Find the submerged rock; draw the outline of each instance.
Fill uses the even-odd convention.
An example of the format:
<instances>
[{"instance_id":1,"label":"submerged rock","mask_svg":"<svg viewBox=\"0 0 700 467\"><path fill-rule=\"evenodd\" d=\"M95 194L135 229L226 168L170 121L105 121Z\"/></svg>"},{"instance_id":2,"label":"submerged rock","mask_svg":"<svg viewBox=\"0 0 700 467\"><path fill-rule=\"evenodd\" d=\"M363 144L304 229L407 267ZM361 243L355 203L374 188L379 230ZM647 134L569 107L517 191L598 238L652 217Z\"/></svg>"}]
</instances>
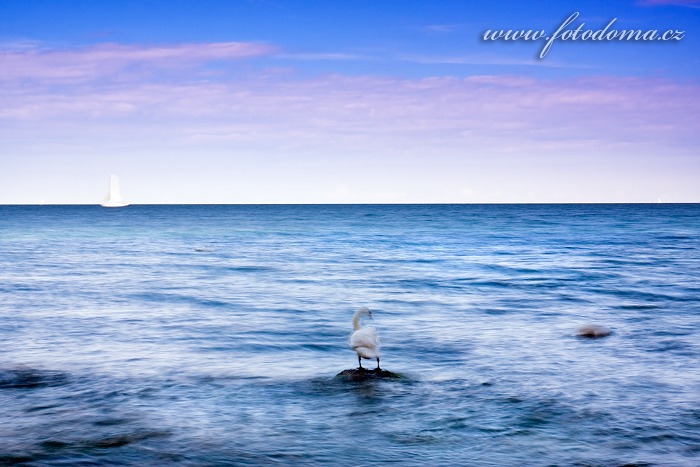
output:
<instances>
[{"instance_id":1,"label":"submerged rock","mask_svg":"<svg viewBox=\"0 0 700 467\"><path fill-rule=\"evenodd\" d=\"M405 379L402 375L389 371L381 369L372 369L359 368L355 369L350 369L344 370L337 374L335 378L341 378L350 381L361 381L375 379Z\"/></svg>"},{"instance_id":2,"label":"submerged rock","mask_svg":"<svg viewBox=\"0 0 700 467\"><path fill-rule=\"evenodd\" d=\"M0 369L0 388L17 389L27 389L58 386L65 384L68 379L66 374L54 371L47 371L29 368L20 368L16 369Z\"/></svg>"},{"instance_id":3,"label":"submerged rock","mask_svg":"<svg viewBox=\"0 0 700 467\"><path fill-rule=\"evenodd\" d=\"M593 324L591 325L587 325L580 327L577 331L577 336L581 337L590 338L598 338L605 337L611 334L611 330L605 326Z\"/></svg>"}]
</instances>

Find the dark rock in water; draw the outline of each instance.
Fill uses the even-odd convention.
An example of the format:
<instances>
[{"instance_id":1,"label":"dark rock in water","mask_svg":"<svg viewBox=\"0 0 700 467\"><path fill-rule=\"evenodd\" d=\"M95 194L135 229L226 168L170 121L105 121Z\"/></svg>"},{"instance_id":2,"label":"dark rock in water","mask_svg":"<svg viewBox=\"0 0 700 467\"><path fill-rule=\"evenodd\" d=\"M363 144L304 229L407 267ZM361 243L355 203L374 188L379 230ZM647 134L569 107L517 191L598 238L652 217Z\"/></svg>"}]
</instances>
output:
<instances>
[{"instance_id":1,"label":"dark rock in water","mask_svg":"<svg viewBox=\"0 0 700 467\"><path fill-rule=\"evenodd\" d=\"M359 368L355 369L342 370L336 377L348 380L349 381L362 381L376 379L405 379L402 375L381 369L372 369Z\"/></svg>"},{"instance_id":2,"label":"dark rock in water","mask_svg":"<svg viewBox=\"0 0 700 467\"><path fill-rule=\"evenodd\" d=\"M28 368L22 368L18 369L0 369L0 388L17 389L29 389L45 387L58 386L66 383L67 379L66 375L58 372L50 371L46 371Z\"/></svg>"},{"instance_id":3,"label":"dark rock in water","mask_svg":"<svg viewBox=\"0 0 700 467\"><path fill-rule=\"evenodd\" d=\"M599 325L586 325L579 328L577 332L577 336L581 337L590 338L599 338L608 336L611 334L611 330L605 326Z\"/></svg>"}]
</instances>

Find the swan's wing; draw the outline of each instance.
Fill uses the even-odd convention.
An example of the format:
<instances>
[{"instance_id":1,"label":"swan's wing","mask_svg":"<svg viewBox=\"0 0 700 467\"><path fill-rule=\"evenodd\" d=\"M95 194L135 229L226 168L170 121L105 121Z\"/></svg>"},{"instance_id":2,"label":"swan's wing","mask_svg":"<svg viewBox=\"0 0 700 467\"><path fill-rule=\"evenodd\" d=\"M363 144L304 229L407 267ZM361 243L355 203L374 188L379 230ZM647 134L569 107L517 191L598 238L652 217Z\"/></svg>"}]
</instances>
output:
<instances>
[{"instance_id":1,"label":"swan's wing","mask_svg":"<svg viewBox=\"0 0 700 467\"><path fill-rule=\"evenodd\" d=\"M363 348L368 350L375 354L379 354L380 344L380 340L379 335L376 329L372 327L364 327L352 333L349 341L350 347L356 350L360 348Z\"/></svg>"}]
</instances>

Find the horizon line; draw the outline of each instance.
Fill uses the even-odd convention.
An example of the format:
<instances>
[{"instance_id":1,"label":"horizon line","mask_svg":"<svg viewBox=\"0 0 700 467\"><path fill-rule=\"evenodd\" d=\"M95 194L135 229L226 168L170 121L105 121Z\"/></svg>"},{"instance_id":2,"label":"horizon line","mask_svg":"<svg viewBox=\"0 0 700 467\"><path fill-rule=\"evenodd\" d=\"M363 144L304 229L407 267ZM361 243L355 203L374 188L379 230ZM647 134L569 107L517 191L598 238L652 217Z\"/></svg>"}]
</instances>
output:
<instances>
[{"instance_id":1,"label":"horizon line","mask_svg":"<svg viewBox=\"0 0 700 467\"><path fill-rule=\"evenodd\" d=\"M292 203L131 203L124 207L139 206L381 206L421 205L425 206L434 205L622 205L693 204L700 204L700 201L678 201L670 202L658 201L654 202L646 201L604 201L600 202L592 201L560 202L553 201L531 202L491 202L486 201L482 202L328 202ZM0 203L0 207L9 206L44 206L48 207L63 206L86 206L103 207L98 203Z\"/></svg>"}]
</instances>

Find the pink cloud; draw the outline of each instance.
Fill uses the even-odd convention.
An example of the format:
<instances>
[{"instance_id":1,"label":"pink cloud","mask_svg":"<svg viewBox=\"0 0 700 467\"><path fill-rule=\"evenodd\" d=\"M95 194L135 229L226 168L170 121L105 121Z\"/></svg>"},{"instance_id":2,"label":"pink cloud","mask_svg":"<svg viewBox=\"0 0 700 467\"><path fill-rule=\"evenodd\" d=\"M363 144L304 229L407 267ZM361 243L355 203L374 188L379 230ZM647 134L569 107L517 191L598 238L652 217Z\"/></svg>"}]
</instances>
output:
<instances>
[{"instance_id":1,"label":"pink cloud","mask_svg":"<svg viewBox=\"0 0 700 467\"><path fill-rule=\"evenodd\" d=\"M4 161L31 166L29 157L66 167L110 164L115 158L128 160L135 175L145 167L175 167L184 174L180 184L188 185L191 172L206 180L238 176L236 184L207 182L203 192L210 186L242 186L261 197L239 198L257 202L314 201L313 190L333 192L356 178L367 184L367 197L339 197L335 200L368 202L382 199L378 190L413 193L411 200L448 200L456 192L477 193L460 199L481 201L546 200L644 200L644 189L688 191L675 199L696 199L700 136L700 85L660 79L605 76L551 80L514 76L437 77L410 79L369 76L328 75L305 79L286 74L273 74L253 79L233 78L216 82L190 79L191 70L183 70L181 81L92 81L78 85L54 87L35 82L5 86L0 94L0 140L4 141ZM615 192L620 181L632 194L618 198ZM197 192L191 200L213 200ZM549 196L555 188L563 193ZM522 196L532 190L532 198ZM285 195L266 195L277 191Z\"/></svg>"},{"instance_id":2,"label":"pink cloud","mask_svg":"<svg viewBox=\"0 0 700 467\"><path fill-rule=\"evenodd\" d=\"M57 49L43 50L37 47L0 51L0 80L28 79L37 81L68 82L80 82L109 76L134 66L146 66L151 68L170 67L185 67L213 60L231 60L271 54L276 48L265 44L234 42L223 42L219 43L184 44L161 46L139 46L109 43L100 44L80 49Z\"/></svg>"},{"instance_id":3,"label":"pink cloud","mask_svg":"<svg viewBox=\"0 0 700 467\"><path fill-rule=\"evenodd\" d=\"M477 76L465 78L440 77L419 79L399 79L334 75L306 80L271 79L264 81L241 81L222 83L141 84L91 88L69 93L37 88L28 96L25 89L6 94L0 103L0 116L38 122L55 120L82 122L85 118L115 122L126 127L140 127L152 120L173 122L170 131L189 141L245 140L258 143L303 146L343 145L357 149L381 146L395 148L448 147L452 150L473 147L490 148L496 152L510 146L535 151L548 148L577 146L607 151L616 144L678 144L684 141L698 141L700 127L700 90L697 86L652 79L607 77L581 78L554 82L514 76Z\"/></svg>"},{"instance_id":4,"label":"pink cloud","mask_svg":"<svg viewBox=\"0 0 700 467\"><path fill-rule=\"evenodd\" d=\"M92 127L118 128L120 133L141 133L147 127L150 138L200 145L240 141L262 147L294 148L335 147L363 152L378 150L416 152L434 150L456 153L474 148L491 153L533 153L575 149L607 154L618 146L697 146L700 142L700 86L653 78L591 77L552 81L518 76L478 75L464 78L446 77L407 79L367 76L328 75L309 79L274 74L263 77L212 81L190 80L185 71L179 82L92 82L78 86L66 86L59 90L38 83L6 86L0 97L0 118L14 126L75 128L78 132ZM172 56L183 52L147 52L136 56Z\"/></svg>"}]
</instances>

